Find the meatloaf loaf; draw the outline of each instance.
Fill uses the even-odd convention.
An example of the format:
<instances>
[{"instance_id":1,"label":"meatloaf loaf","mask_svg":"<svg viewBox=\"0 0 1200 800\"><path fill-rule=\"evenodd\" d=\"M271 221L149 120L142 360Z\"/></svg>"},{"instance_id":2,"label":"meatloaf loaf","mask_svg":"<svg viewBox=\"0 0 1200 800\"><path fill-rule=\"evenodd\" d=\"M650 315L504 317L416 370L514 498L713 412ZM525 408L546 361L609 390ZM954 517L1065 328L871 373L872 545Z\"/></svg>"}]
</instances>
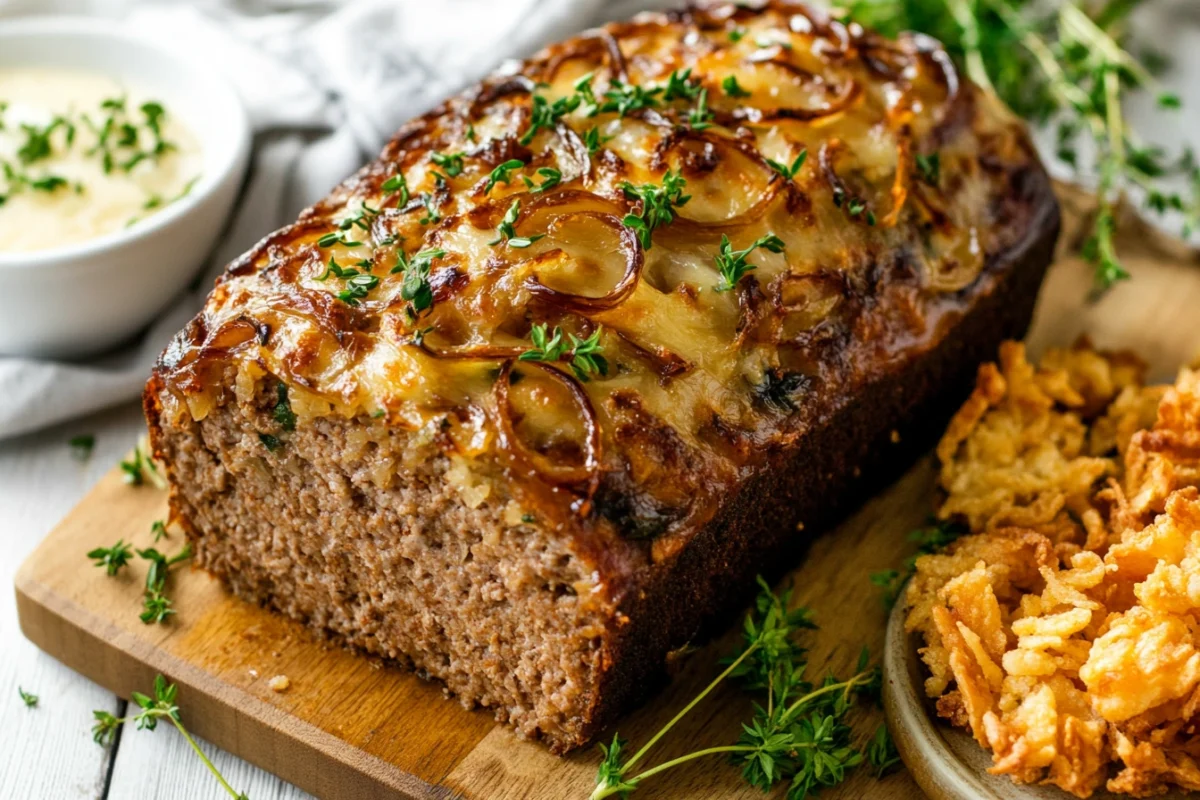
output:
<instances>
[{"instance_id":1,"label":"meatloaf loaf","mask_svg":"<svg viewBox=\"0 0 1200 800\"><path fill-rule=\"evenodd\" d=\"M936 41L914 33L894 42L800 5L771 1L759 9L723 3L611 25L548 48L404 126L375 160L228 267L203 309L164 351L144 394L154 450L166 465L173 518L186 528L198 561L241 597L266 605L346 644L406 665L560 753L583 745L652 686L669 656L746 597L756 571L782 566L811 532L828 523L939 426L1001 339L1022 336L1057 235L1059 210L1024 128L995 98L965 80Z\"/></svg>"}]
</instances>

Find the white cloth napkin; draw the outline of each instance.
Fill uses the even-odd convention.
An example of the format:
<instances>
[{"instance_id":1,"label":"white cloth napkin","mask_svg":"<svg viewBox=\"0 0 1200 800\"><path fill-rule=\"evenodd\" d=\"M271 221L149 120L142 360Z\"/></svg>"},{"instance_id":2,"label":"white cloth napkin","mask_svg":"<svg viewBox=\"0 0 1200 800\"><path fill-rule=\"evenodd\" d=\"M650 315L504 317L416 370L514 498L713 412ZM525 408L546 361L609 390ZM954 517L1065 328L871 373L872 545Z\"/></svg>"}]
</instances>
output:
<instances>
[{"instance_id":1,"label":"white cloth napkin","mask_svg":"<svg viewBox=\"0 0 1200 800\"><path fill-rule=\"evenodd\" d=\"M0 440L138 397L158 352L198 309L221 269L265 234L293 220L297 213L378 153L392 132L408 119L422 113L511 57L526 56L542 45L604 21L630 15L641 9L679 4L670 0L366 0L348 3L265 0L226 0L184 4L123 0L0 0L0 18L21 14L83 13L125 20L129 28L199 55L234 82L248 110L256 135L249 182L195 292L180 297L135 343L107 356L80 363L0 357Z\"/></svg>"}]
</instances>

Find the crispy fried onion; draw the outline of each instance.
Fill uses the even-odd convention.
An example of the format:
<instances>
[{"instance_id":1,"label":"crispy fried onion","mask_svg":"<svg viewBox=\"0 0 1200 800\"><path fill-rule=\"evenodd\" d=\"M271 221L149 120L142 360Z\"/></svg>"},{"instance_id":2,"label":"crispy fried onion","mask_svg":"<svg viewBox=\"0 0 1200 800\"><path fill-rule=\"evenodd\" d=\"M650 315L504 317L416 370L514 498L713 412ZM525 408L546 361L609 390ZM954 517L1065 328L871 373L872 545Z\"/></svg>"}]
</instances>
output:
<instances>
[{"instance_id":1,"label":"crispy fried onion","mask_svg":"<svg viewBox=\"0 0 1200 800\"><path fill-rule=\"evenodd\" d=\"M530 373L513 373L519 362L512 358L505 360L494 385L495 417L499 448L517 462L527 467L552 484L568 486L583 493L583 499L574 509L583 517L590 512L593 495L599 485L602 449L601 433L595 410L582 386L574 377L550 365L538 362L522 362L520 368ZM530 402L541 402L544 410L553 404L544 389L530 388L536 380L531 373L539 373L564 387L579 410L584 436L578 448L582 457L579 464L565 463L527 443L518 430L518 425L527 417L514 407L514 376L524 378L516 383L525 386L524 392L531 393ZM563 449L563 444L556 442L546 442L545 446Z\"/></svg>"}]
</instances>

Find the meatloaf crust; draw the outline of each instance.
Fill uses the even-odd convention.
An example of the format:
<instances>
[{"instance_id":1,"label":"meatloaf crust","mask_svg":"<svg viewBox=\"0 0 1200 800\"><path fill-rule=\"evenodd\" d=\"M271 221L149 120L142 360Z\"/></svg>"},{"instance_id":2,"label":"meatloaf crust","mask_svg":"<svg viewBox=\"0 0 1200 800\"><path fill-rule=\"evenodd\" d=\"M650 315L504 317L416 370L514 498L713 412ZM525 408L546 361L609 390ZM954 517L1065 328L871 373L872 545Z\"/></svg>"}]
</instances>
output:
<instances>
[{"instance_id":1,"label":"meatloaf crust","mask_svg":"<svg viewBox=\"0 0 1200 800\"><path fill-rule=\"evenodd\" d=\"M173 518L185 526L199 562L242 597L271 607L354 647L410 666L560 753L583 744L653 687L670 652L702 635L747 597L754 573L786 567L809 537L904 466L937 433L999 341L1024 335L1060 222L1051 187L1022 126L993 98L959 76L938 43L915 34L894 42L791 2L770 2L755 9L722 3L615 24L549 48L404 126L376 160L227 268L200 313L165 350L145 390L154 453L166 464Z\"/></svg>"}]
</instances>

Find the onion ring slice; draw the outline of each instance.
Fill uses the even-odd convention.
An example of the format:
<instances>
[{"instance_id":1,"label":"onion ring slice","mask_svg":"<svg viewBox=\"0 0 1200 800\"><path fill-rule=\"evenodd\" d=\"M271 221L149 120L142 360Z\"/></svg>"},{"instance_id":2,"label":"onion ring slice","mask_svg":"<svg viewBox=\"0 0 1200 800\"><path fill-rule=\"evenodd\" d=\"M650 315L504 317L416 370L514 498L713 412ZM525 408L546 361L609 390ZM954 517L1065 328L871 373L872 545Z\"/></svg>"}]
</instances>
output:
<instances>
[{"instance_id":1,"label":"onion ring slice","mask_svg":"<svg viewBox=\"0 0 1200 800\"><path fill-rule=\"evenodd\" d=\"M593 496L599 484L602 450L601 432L594 408L586 392L576 379L564 372L542 362L523 362L522 367L540 370L566 388L581 412L586 435L583 464L576 466L565 466L553 463L544 455L525 446L516 432L512 418L509 392L513 370L517 363L515 359L508 359L504 363L494 385L495 411L499 448L534 471L549 482L561 485L583 486L585 500L575 509L583 517L589 513Z\"/></svg>"}]
</instances>

